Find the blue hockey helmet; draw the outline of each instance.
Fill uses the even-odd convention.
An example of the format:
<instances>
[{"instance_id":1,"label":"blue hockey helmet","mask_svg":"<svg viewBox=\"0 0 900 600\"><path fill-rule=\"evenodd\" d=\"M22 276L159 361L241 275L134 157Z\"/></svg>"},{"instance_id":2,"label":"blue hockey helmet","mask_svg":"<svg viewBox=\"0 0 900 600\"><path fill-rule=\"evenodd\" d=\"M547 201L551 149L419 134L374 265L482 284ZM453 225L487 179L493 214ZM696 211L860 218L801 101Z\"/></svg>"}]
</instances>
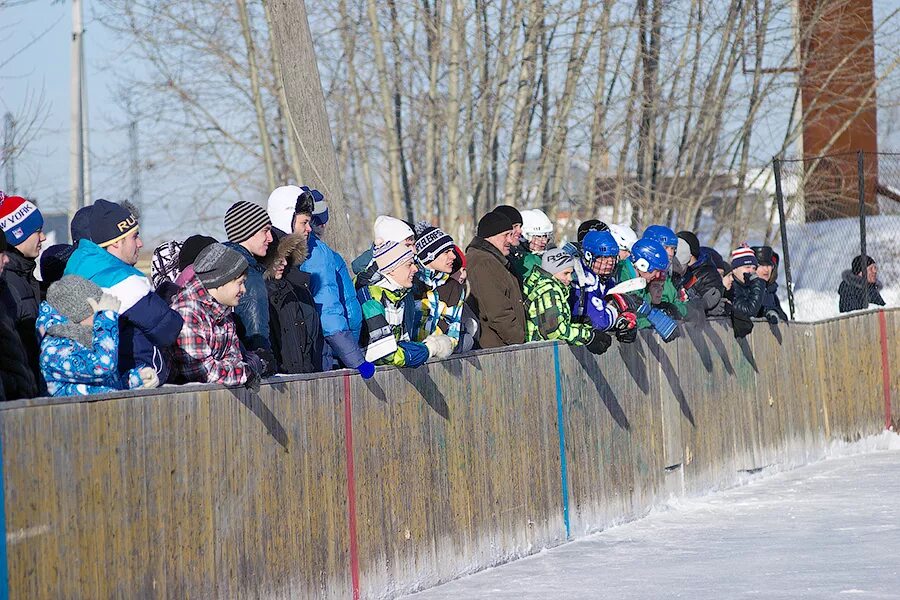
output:
<instances>
[{"instance_id":1,"label":"blue hockey helmet","mask_svg":"<svg viewBox=\"0 0 900 600\"><path fill-rule=\"evenodd\" d=\"M662 271L666 271L669 266L669 258L663 245L658 241L644 237L635 242L632 247L630 259L636 269L643 272Z\"/></svg>"},{"instance_id":2,"label":"blue hockey helmet","mask_svg":"<svg viewBox=\"0 0 900 600\"><path fill-rule=\"evenodd\" d=\"M602 257L617 257L619 252L619 246L614 236L608 231L588 231L581 243L582 254L587 264L591 264L596 259Z\"/></svg>"},{"instance_id":3,"label":"blue hockey helmet","mask_svg":"<svg viewBox=\"0 0 900 600\"><path fill-rule=\"evenodd\" d=\"M663 246L676 247L678 246L678 238L673 230L663 225L651 225L644 230L643 238L654 240L658 242Z\"/></svg>"}]
</instances>

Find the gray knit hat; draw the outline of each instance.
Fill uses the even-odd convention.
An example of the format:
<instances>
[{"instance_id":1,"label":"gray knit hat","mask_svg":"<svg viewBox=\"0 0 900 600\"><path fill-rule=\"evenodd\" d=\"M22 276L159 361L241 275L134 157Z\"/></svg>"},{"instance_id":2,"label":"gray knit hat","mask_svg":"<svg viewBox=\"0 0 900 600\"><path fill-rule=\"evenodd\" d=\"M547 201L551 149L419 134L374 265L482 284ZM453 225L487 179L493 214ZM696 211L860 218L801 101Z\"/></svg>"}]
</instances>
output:
<instances>
[{"instance_id":1,"label":"gray knit hat","mask_svg":"<svg viewBox=\"0 0 900 600\"><path fill-rule=\"evenodd\" d=\"M91 298L98 301L104 292L94 283L80 276L74 275L65 275L58 281L50 285L46 297L47 302L62 315L74 323L79 323L92 315L94 311L86 299Z\"/></svg>"},{"instance_id":2,"label":"gray knit hat","mask_svg":"<svg viewBox=\"0 0 900 600\"><path fill-rule=\"evenodd\" d=\"M238 243L246 241L267 225L272 225L271 220L265 208L252 202L240 201L230 207L226 212L224 220L224 228L229 242Z\"/></svg>"},{"instance_id":3,"label":"gray knit hat","mask_svg":"<svg viewBox=\"0 0 900 600\"><path fill-rule=\"evenodd\" d=\"M194 263L195 274L203 285L208 289L218 288L237 278L248 269L248 262L239 252L220 243L214 243L201 250Z\"/></svg>"},{"instance_id":4,"label":"gray knit hat","mask_svg":"<svg viewBox=\"0 0 900 600\"><path fill-rule=\"evenodd\" d=\"M544 252L542 256L542 263L541 268L551 274L555 274L567 269L575 266L575 260L573 256L561 248L556 248Z\"/></svg>"}]
</instances>

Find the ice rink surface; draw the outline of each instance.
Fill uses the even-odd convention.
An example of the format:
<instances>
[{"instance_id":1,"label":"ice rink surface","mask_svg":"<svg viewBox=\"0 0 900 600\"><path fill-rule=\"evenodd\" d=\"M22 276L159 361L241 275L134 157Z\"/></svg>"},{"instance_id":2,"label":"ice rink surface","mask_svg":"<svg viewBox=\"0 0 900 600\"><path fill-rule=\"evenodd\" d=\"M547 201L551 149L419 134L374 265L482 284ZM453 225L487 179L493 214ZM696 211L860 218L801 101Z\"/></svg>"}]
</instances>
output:
<instances>
[{"instance_id":1,"label":"ice rink surface","mask_svg":"<svg viewBox=\"0 0 900 600\"><path fill-rule=\"evenodd\" d=\"M491 598L628 599L648 600L678 598L726 600L731 598L788 599L871 598L900 599L900 450L890 450L828 460L788 472L755 478L743 486L697 499L678 500L640 520L416 594L414 600Z\"/></svg>"}]
</instances>

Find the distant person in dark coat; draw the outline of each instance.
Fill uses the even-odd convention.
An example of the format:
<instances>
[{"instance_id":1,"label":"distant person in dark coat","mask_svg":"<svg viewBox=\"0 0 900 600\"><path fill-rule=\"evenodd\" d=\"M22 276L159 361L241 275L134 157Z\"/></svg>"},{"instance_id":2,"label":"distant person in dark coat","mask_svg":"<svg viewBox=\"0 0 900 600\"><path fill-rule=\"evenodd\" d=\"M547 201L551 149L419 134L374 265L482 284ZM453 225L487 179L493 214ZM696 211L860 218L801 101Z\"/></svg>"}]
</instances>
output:
<instances>
[{"instance_id":1,"label":"distant person in dark coat","mask_svg":"<svg viewBox=\"0 0 900 600\"><path fill-rule=\"evenodd\" d=\"M34 397L38 395L38 386L28 361L27 355L16 330L15 324L9 313L6 302L0 302L0 401ZM8 293L3 275L6 266L9 260L6 255L7 244L5 236L0 235L0 300L8 299Z\"/></svg>"},{"instance_id":2,"label":"distant person in dark coat","mask_svg":"<svg viewBox=\"0 0 900 600\"><path fill-rule=\"evenodd\" d=\"M687 266L679 284L685 291L689 300L697 298L702 300L704 310L707 315L714 316L724 315L726 311L725 290L722 278L710 254L702 252L698 238L692 231L681 231L677 235L680 240L679 245L679 252L683 241L688 251L683 263Z\"/></svg>"},{"instance_id":3,"label":"distant person in dark coat","mask_svg":"<svg viewBox=\"0 0 900 600\"><path fill-rule=\"evenodd\" d=\"M745 245L735 249L732 253L732 271L731 276L733 280L727 296L731 304L731 314L735 338L742 338L751 332L753 328L752 318L759 313L765 293L765 282L757 276L758 261L753 250Z\"/></svg>"},{"instance_id":4,"label":"distant person in dark coat","mask_svg":"<svg viewBox=\"0 0 900 600\"><path fill-rule=\"evenodd\" d=\"M774 325L780 321L784 322L789 319L782 308L777 295L778 286L777 282L779 255L769 246L757 246L753 248L758 261L757 275L766 283L766 292L763 299L763 304L756 317L766 318L769 323Z\"/></svg>"},{"instance_id":5,"label":"distant person in dark coat","mask_svg":"<svg viewBox=\"0 0 900 600\"><path fill-rule=\"evenodd\" d=\"M851 269L843 272L838 290L839 296L839 309L841 313L863 309L873 305L884 306L885 302L880 294L883 284L877 279L878 269L876 262L871 256L864 257L860 255L852 260Z\"/></svg>"}]
</instances>

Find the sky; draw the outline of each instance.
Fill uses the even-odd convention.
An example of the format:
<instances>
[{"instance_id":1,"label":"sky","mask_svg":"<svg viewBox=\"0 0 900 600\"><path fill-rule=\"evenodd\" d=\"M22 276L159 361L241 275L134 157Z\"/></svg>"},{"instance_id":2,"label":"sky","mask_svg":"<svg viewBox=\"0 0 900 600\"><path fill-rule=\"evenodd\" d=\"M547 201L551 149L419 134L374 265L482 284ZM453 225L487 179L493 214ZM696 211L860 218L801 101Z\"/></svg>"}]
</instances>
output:
<instances>
[{"instance_id":1,"label":"sky","mask_svg":"<svg viewBox=\"0 0 900 600\"><path fill-rule=\"evenodd\" d=\"M43 98L45 120L39 134L16 163L16 192L38 200L44 212L66 212L69 202L69 86L71 19L71 2L44 0L0 0L0 25L0 35L5 41L0 52L0 111L18 116L34 105L37 98ZM120 40L100 23L104 8L99 1L84 0L86 78L88 90L89 123L92 163L92 196L117 200L128 196L130 189L127 161L129 146L127 131L128 119L125 109L117 99L117 71L141 69L141 64L123 64L120 58L125 42ZM900 149L900 111L896 107L879 115L881 149ZM874 0L876 23L900 7L900 0ZM143 181L144 204L152 210L154 195L164 193L157 176L155 182ZM887 95L896 99L900 93L900 68L884 85ZM878 40L880 47L900 45L900 28L893 28ZM156 222L154 227L144 227L149 235L178 225ZM169 212L160 212L158 221L173 219ZM0 179L0 187L4 186L6 179Z\"/></svg>"}]
</instances>

